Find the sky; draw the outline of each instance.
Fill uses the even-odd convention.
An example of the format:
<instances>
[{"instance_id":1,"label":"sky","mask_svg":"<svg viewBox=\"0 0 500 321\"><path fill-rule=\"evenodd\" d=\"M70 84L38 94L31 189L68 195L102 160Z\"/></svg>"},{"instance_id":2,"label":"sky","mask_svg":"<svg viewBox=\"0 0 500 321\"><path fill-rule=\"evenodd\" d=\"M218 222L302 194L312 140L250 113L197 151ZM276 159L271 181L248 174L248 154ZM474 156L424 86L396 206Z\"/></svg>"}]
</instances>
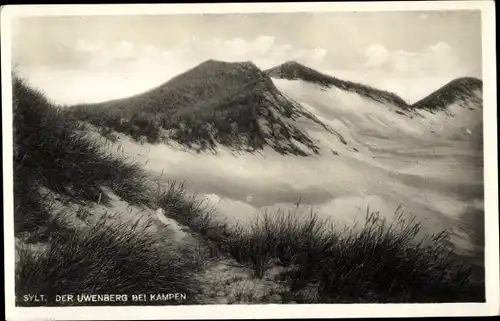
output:
<instances>
[{"instance_id":1,"label":"sky","mask_svg":"<svg viewBox=\"0 0 500 321\"><path fill-rule=\"evenodd\" d=\"M409 102L415 101L455 78L466 76L481 77L481 27L479 11L407 11L403 12L345 12L309 13L177 15L107 16L50 16L17 18L12 27L12 60L18 73L47 94L50 99L61 104L104 101L133 95L154 87L208 59L228 61L252 61L264 70L289 60L296 60L320 71L344 79L363 83L397 93Z\"/></svg>"}]
</instances>

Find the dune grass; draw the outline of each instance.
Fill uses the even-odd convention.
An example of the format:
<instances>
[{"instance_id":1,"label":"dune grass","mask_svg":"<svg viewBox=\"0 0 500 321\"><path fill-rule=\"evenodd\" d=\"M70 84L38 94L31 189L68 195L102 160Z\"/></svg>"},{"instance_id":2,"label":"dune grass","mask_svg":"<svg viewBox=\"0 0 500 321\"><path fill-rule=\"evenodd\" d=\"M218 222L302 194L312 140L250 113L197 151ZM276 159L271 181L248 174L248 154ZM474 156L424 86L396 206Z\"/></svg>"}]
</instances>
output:
<instances>
[{"instance_id":1,"label":"dune grass","mask_svg":"<svg viewBox=\"0 0 500 321\"><path fill-rule=\"evenodd\" d=\"M183 182L172 181L167 183L167 188L159 189L156 198L156 207L164 209L166 215L183 225L189 227L192 232L202 236L201 240L204 244L205 249L208 249L208 257L215 258L219 257L223 248L221 246L231 234L229 225L221 219L215 219L216 209L208 205L208 203L194 195L188 193Z\"/></svg>"},{"instance_id":2,"label":"dune grass","mask_svg":"<svg viewBox=\"0 0 500 321\"><path fill-rule=\"evenodd\" d=\"M293 291L298 291L312 284L317 284L318 297L296 297L297 301L312 303L319 301L326 302L449 302L472 299L478 292L472 293L469 284L470 269L450 258L452 251L447 240L447 232L419 237L421 225L413 220L407 220L402 212L396 212L393 223L389 224L376 213L367 213L365 225L359 229L350 227L340 230L336 229L313 213L302 220L298 218L294 211L286 213L266 214L247 229L238 228L234 236L228 239L228 246L232 254L238 261L251 263L254 267L257 276L262 275L270 259L277 259L279 265L296 267L286 277Z\"/></svg>"},{"instance_id":3,"label":"dune grass","mask_svg":"<svg viewBox=\"0 0 500 321\"><path fill-rule=\"evenodd\" d=\"M483 84L481 80L473 77L463 77L452 80L434 92L418 101L413 104L411 108L424 109L433 112L444 110L451 104L457 102L461 104L467 104L468 101L477 102L478 104L482 104L482 99L478 97L473 92L477 90L482 91Z\"/></svg>"},{"instance_id":4,"label":"dune grass","mask_svg":"<svg viewBox=\"0 0 500 321\"><path fill-rule=\"evenodd\" d=\"M75 294L89 294L93 295L106 294L128 295L128 301L106 302L98 302L93 305L147 305L194 304L200 285L195 276L201 265L194 251L170 248L150 235L147 230L148 225L143 225L115 222L107 225L105 219L101 220L86 229L72 229L63 233L59 230L49 234L47 243L38 252L23 247L16 249L19 261L16 265L16 293L44 294L48 300L45 305L61 305L55 301L56 295ZM173 300L165 301L131 302L131 295L142 294L150 295L159 293L182 293L186 295L186 300L178 301ZM75 300L66 304L73 305L86 305ZM23 306L22 296L17 296L18 304Z\"/></svg>"},{"instance_id":5,"label":"dune grass","mask_svg":"<svg viewBox=\"0 0 500 321\"><path fill-rule=\"evenodd\" d=\"M41 92L31 87L18 77L13 77L13 120L14 142L14 183L16 230L21 231L34 229L47 218L47 210L43 208L45 202L39 192L41 186L73 201L96 201L107 202L106 195L101 187L108 187L119 196L131 204L146 204L150 199L148 192L146 175L140 165L114 155L102 149L102 140L89 134L84 126L64 112L62 107L55 106L48 101Z\"/></svg>"},{"instance_id":6,"label":"dune grass","mask_svg":"<svg viewBox=\"0 0 500 321\"><path fill-rule=\"evenodd\" d=\"M484 302L484 284L474 282L471 278L471 268L465 265L454 256L448 231L427 235L421 231L422 226L412 217L406 215L398 208L392 221L380 217L379 213L367 211L365 225L338 227L328 220L321 219L313 212L305 215L298 210L282 211L261 214L249 225L230 226L216 219L205 210L203 204L198 201L184 203L186 193L181 184L173 184L163 196L165 204L177 204L175 208L163 206L177 215L176 218L204 236L217 246L219 253L228 255L241 264L252 267L255 277L262 278L268 269L277 266L290 268L281 278L292 290L294 301L301 303L400 302L454 302L465 301ZM307 294L306 288L315 287L314 295Z\"/></svg>"}]
</instances>

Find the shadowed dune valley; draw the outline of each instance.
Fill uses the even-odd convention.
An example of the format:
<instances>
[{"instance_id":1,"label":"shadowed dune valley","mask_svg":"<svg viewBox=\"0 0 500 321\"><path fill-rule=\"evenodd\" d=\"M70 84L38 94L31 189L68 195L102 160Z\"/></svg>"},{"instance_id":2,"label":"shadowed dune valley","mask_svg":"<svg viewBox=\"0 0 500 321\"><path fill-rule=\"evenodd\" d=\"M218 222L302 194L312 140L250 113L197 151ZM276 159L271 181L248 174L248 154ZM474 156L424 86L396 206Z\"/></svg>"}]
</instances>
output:
<instances>
[{"instance_id":1,"label":"shadowed dune valley","mask_svg":"<svg viewBox=\"0 0 500 321\"><path fill-rule=\"evenodd\" d=\"M97 101L58 102L48 89L19 70L13 70L14 193L16 252L16 302L17 306L116 305L365 303L422 303L485 302L483 135L483 80L470 76L457 76L429 90L427 94L410 102L403 92L347 79L300 59L286 59L265 68L260 60L219 59L193 60L181 71L168 78L166 66L156 66L166 77L140 93L126 90ZM22 299L28 292L45 295L43 303ZM80 52L98 52L88 45ZM58 299L62 295L73 296L64 303ZM143 77L131 71L127 77Z\"/></svg>"}]
</instances>

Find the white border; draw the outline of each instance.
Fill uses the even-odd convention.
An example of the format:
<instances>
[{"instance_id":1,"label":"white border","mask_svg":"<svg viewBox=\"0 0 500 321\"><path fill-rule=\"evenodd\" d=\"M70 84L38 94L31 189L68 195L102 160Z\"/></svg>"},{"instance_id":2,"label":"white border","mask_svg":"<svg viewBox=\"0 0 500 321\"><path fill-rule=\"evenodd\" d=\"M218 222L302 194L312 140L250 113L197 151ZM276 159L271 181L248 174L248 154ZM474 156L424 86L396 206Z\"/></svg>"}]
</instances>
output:
<instances>
[{"instance_id":1,"label":"white border","mask_svg":"<svg viewBox=\"0 0 500 321\"><path fill-rule=\"evenodd\" d=\"M483 316L500 314L499 279L498 187L496 111L496 91L495 18L493 1L429 1L401 2L392 2L296 3L284 3L266 4L262 3L202 4L130 4L108 5L19 5L2 7L1 16L2 80L3 158L4 219L5 281L5 303L7 320L37 320L41 319L66 320L120 319L124 320L141 319L184 319L301 318L406 317L447 316ZM376 304L260 305L216 305L161 307L48 307L20 308L14 306L14 252L13 217L4 213L13 213L12 141L11 78L11 18L15 16L108 15L185 14L194 13L281 13L288 12L389 11L433 11L436 10L480 10L482 14L482 53L484 93L484 154L486 247L486 303L426 304Z\"/></svg>"}]
</instances>

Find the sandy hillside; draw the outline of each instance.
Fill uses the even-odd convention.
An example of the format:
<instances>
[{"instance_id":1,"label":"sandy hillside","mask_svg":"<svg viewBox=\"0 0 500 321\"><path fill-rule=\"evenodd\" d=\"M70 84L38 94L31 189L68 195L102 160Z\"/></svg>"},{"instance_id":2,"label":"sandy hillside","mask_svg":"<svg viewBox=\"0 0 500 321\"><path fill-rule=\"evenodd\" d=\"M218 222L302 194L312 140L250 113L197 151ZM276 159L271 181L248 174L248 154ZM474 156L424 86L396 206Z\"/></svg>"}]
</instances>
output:
<instances>
[{"instance_id":1,"label":"sandy hillside","mask_svg":"<svg viewBox=\"0 0 500 321\"><path fill-rule=\"evenodd\" d=\"M432 232L443 229L453 229L455 233L454 241L461 250L473 250L469 235L471 226L456 224L467 220L468 213L475 213L483 208L482 193L482 161L477 149L472 149L474 136L466 130L472 127L476 136L478 111L456 107L453 115L438 115L427 112L413 113L409 116L399 114L382 105L336 89L325 89L300 81L274 80L275 85L286 95L300 103L323 122L335 129L349 142L346 146L319 127L300 123L321 147L320 155L304 157L283 156L267 148L256 154L233 152L219 145L217 154L192 152L174 143L167 145L138 144L127 138L121 140L125 153L143 162L147 169L161 176L163 180L186 180L191 191L199 193L215 206L222 218L243 222L266 210L294 208L294 204L299 198L304 206L299 212L308 212L311 208L341 224L364 219L367 207L389 218L399 205L422 221L427 232Z\"/></svg>"},{"instance_id":2,"label":"sandy hillside","mask_svg":"<svg viewBox=\"0 0 500 321\"><path fill-rule=\"evenodd\" d=\"M450 228L454 234L453 241L461 251L474 250L472 235L478 234L469 217L483 210L482 148L482 104L479 80L459 79L448 84L414 105L410 105L395 94L327 76L304 66L291 63L290 69L263 72L250 63L229 64L209 60L157 88L137 96L87 108L86 112L121 108L126 111L119 118L135 113L138 106L146 106L140 111L155 119L161 115L168 124L179 117L175 134L170 127L154 127L156 136L167 138L159 142L142 139L135 140L121 134L119 151L137 160L163 181L185 181L189 190L198 194L215 208L220 218L235 222L247 222L260 212L293 209L300 213L315 211L341 225L364 220L368 208L390 219L399 206L422 222L425 231L430 233ZM261 142L247 141L247 137L261 137ZM211 148L197 150L197 143ZM234 122L226 132L228 122ZM250 150L241 147L249 143Z\"/></svg>"}]
</instances>

